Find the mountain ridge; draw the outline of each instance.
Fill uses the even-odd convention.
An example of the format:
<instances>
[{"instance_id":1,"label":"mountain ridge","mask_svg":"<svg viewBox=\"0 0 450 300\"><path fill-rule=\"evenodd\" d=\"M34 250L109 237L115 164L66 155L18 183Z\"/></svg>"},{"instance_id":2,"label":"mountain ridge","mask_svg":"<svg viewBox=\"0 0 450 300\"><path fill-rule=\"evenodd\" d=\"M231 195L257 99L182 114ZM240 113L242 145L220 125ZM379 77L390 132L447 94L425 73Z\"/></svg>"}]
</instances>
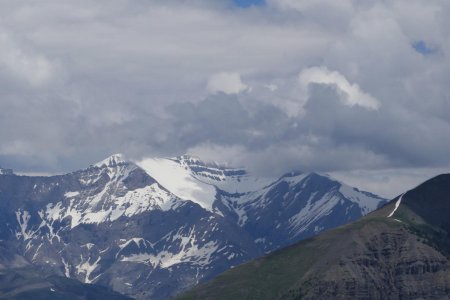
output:
<instances>
[{"instance_id":1,"label":"mountain ridge","mask_svg":"<svg viewBox=\"0 0 450 300\"><path fill-rule=\"evenodd\" d=\"M333 229L230 270L220 275L211 281L200 285L176 299L248 299L257 297L259 299L326 299L330 298L351 299L447 299L450 292L450 262L448 238L449 234L448 225L445 215L450 212L450 174L442 174L397 197L379 209L352 223ZM430 210L443 217L436 219Z\"/></svg>"},{"instance_id":2,"label":"mountain ridge","mask_svg":"<svg viewBox=\"0 0 450 300\"><path fill-rule=\"evenodd\" d=\"M319 174L291 174L272 181L255 178L244 170L203 163L199 160L186 157L171 159L150 159L135 163L127 160L121 155L113 155L98 163L71 173L47 177L12 176L0 175L0 216L6 221L0 228L0 239L11 249L15 249L34 265L58 275L76 279L82 282L100 284L138 299L167 299L195 284L205 281L230 268L272 251L360 217L385 201L381 198L365 194Z\"/></svg>"}]
</instances>

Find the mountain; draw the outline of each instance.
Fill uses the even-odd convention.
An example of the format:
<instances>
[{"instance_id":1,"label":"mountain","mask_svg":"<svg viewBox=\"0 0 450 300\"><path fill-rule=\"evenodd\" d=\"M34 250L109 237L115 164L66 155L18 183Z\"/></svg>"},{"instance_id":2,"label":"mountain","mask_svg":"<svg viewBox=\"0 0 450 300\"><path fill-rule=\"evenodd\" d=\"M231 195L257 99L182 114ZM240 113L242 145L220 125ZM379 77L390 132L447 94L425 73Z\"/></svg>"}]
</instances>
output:
<instances>
[{"instance_id":1,"label":"mountain","mask_svg":"<svg viewBox=\"0 0 450 300\"><path fill-rule=\"evenodd\" d=\"M22 268L20 269L9 269L4 271L0 269L0 299L17 300L33 299L38 300L54 299L69 300L112 299L110 300L131 300L131 298L124 296L105 287L89 284L84 284L76 280L54 275L43 275L40 271L33 268Z\"/></svg>"},{"instance_id":2,"label":"mountain","mask_svg":"<svg viewBox=\"0 0 450 300\"><path fill-rule=\"evenodd\" d=\"M0 167L0 175L13 175L13 170L11 169L5 169Z\"/></svg>"},{"instance_id":3,"label":"mountain","mask_svg":"<svg viewBox=\"0 0 450 300\"><path fill-rule=\"evenodd\" d=\"M131 298L121 295L108 288L96 285L82 283L77 280L46 273L30 264L26 259L8 249L0 241L0 299L9 299L13 300L26 299L62 299L66 300L73 299L81 300L96 299L126 300Z\"/></svg>"},{"instance_id":4,"label":"mountain","mask_svg":"<svg viewBox=\"0 0 450 300\"><path fill-rule=\"evenodd\" d=\"M450 205L450 173L436 177L401 195L388 204L353 223L342 226L227 271L209 282L198 286L176 299L345 299L448 299L450 294Z\"/></svg>"},{"instance_id":5,"label":"mountain","mask_svg":"<svg viewBox=\"0 0 450 300\"><path fill-rule=\"evenodd\" d=\"M384 204L386 200L374 195L348 186L328 176L315 173L306 173L294 172L288 173L278 178L259 178L253 176L243 169L226 168L217 164L206 163L197 158L187 155L171 159L148 159L138 163L147 173L181 199L190 199L209 211L222 216L236 224L250 234L262 250L269 252L300 240L314 235L324 230L356 220Z\"/></svg>"},{"instance_id":6,"label":"mountain","mask_svg":"<svg viewBox=\"0 0 450 300\"><path fill-rule=\"evenodd\" d=\"M45 177L19 176L10 172L0 176L0 245L9 251L41 272L77 280L83 283L101 285L137 299L167 299L188 288L212 278L230 268L328 229L356 220L384 203L384 199L350 187L324 175L293 172L276 179L254 177L245 170L227 167L214 163L206 163L197 158L184 156L168 159L157 158L134 162L127 160L121 155L114 155L85 169L62 175Z\"/></svg>"}]
</instances>

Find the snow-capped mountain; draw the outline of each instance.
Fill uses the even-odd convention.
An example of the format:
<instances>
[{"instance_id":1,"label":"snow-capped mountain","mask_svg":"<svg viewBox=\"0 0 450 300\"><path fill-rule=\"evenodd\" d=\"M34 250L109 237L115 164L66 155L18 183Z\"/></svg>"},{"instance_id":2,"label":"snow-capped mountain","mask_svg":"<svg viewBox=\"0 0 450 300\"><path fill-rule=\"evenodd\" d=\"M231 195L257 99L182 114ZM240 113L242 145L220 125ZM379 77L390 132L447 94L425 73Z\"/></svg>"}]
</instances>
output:
<instances>
[{"instance_id":1,"label":"snow-capped mountain","mask_svg":"<svg viewBox=\"0 0 450 300\"><path fill-rule=\"evenodd\" d=\"M4 169L0 167L0 175L13 175L13 170L11 169Z\"/></svg>"},{"instance_id":2,"label":"snow-capped mountain","mask_svg":"<svg viewBox=\"0 0 450 300\"><path fill-rule=\"evenodd\" d=\"M300 242L231 270L205 284L200 284L175 300L206 299L256 299L261 300L284 299L449 299L450 291L450 174L441 174L400 195L387 204L357 221L319 235L313 239Z\"/></svg>"},{"instance_id":3,"label":"snow-capped mountain","mask_svg":"<svg viewBox=\"0 0 450 300\"><path fill-rule=\"evenodd\" d=\"M188 156L166 159L154 158L136 162L127 161L122 155L114 155L86 169L63 175L46 177L17 176L9 173L0 175L0 218L5 221L0 225L0 246L12 249L39 268L87 283L94 283L111 287L116 291L140 299L166 299L199 282L209 279L231 267L320 232L357 219L383 204L386 200L347 186L329 177L313 173L289 173L277 179L254 177L245 170L226 167Z\"/></svg>"}]
</instances>

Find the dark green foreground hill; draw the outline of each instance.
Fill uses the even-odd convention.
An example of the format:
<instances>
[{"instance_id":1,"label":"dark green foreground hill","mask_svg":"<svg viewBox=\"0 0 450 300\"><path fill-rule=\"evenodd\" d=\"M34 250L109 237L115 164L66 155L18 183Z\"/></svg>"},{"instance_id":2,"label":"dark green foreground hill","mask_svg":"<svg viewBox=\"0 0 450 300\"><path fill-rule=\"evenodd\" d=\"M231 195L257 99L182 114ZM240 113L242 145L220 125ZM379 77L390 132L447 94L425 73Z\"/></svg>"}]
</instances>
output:
<instances>
[{"instance_id":1,"label":"dark green foreground hill","mask_svg":"<svg viewBox=\"0 0 450 300\"><path fill-rule=\"evenodd\" d=\"M398 209L394 210L400 197L398 197L384 207L353 223L327 232L316 237L281 250L267 256L239 266L224 273L208 283L200 285L175 299L227 299L405 299L450 299L450 174L444 174L436 177L409 191L402 196Z\"/></svg>"}]
</instances>

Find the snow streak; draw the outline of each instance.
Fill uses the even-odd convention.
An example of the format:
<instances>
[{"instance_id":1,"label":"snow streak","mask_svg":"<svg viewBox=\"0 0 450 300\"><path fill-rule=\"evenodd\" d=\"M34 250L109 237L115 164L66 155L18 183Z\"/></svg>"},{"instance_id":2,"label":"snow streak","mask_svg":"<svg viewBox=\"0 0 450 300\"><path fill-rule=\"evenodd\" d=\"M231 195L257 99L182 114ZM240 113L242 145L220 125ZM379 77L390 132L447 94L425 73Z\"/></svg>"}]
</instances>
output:
<instances>
[{"instance_id":1,"label":"snow streak","mask_svg":"<svg viewBox=\"0 0 450 300\"><path fill-rule=\"evenodd\" d=\"M388 215L388 218L392 217L395 212L398 208L401 202L404 195L405 194L402 194L397 201L395 205L395 207L393 211Z\"/></svg>"}]
</instances>

